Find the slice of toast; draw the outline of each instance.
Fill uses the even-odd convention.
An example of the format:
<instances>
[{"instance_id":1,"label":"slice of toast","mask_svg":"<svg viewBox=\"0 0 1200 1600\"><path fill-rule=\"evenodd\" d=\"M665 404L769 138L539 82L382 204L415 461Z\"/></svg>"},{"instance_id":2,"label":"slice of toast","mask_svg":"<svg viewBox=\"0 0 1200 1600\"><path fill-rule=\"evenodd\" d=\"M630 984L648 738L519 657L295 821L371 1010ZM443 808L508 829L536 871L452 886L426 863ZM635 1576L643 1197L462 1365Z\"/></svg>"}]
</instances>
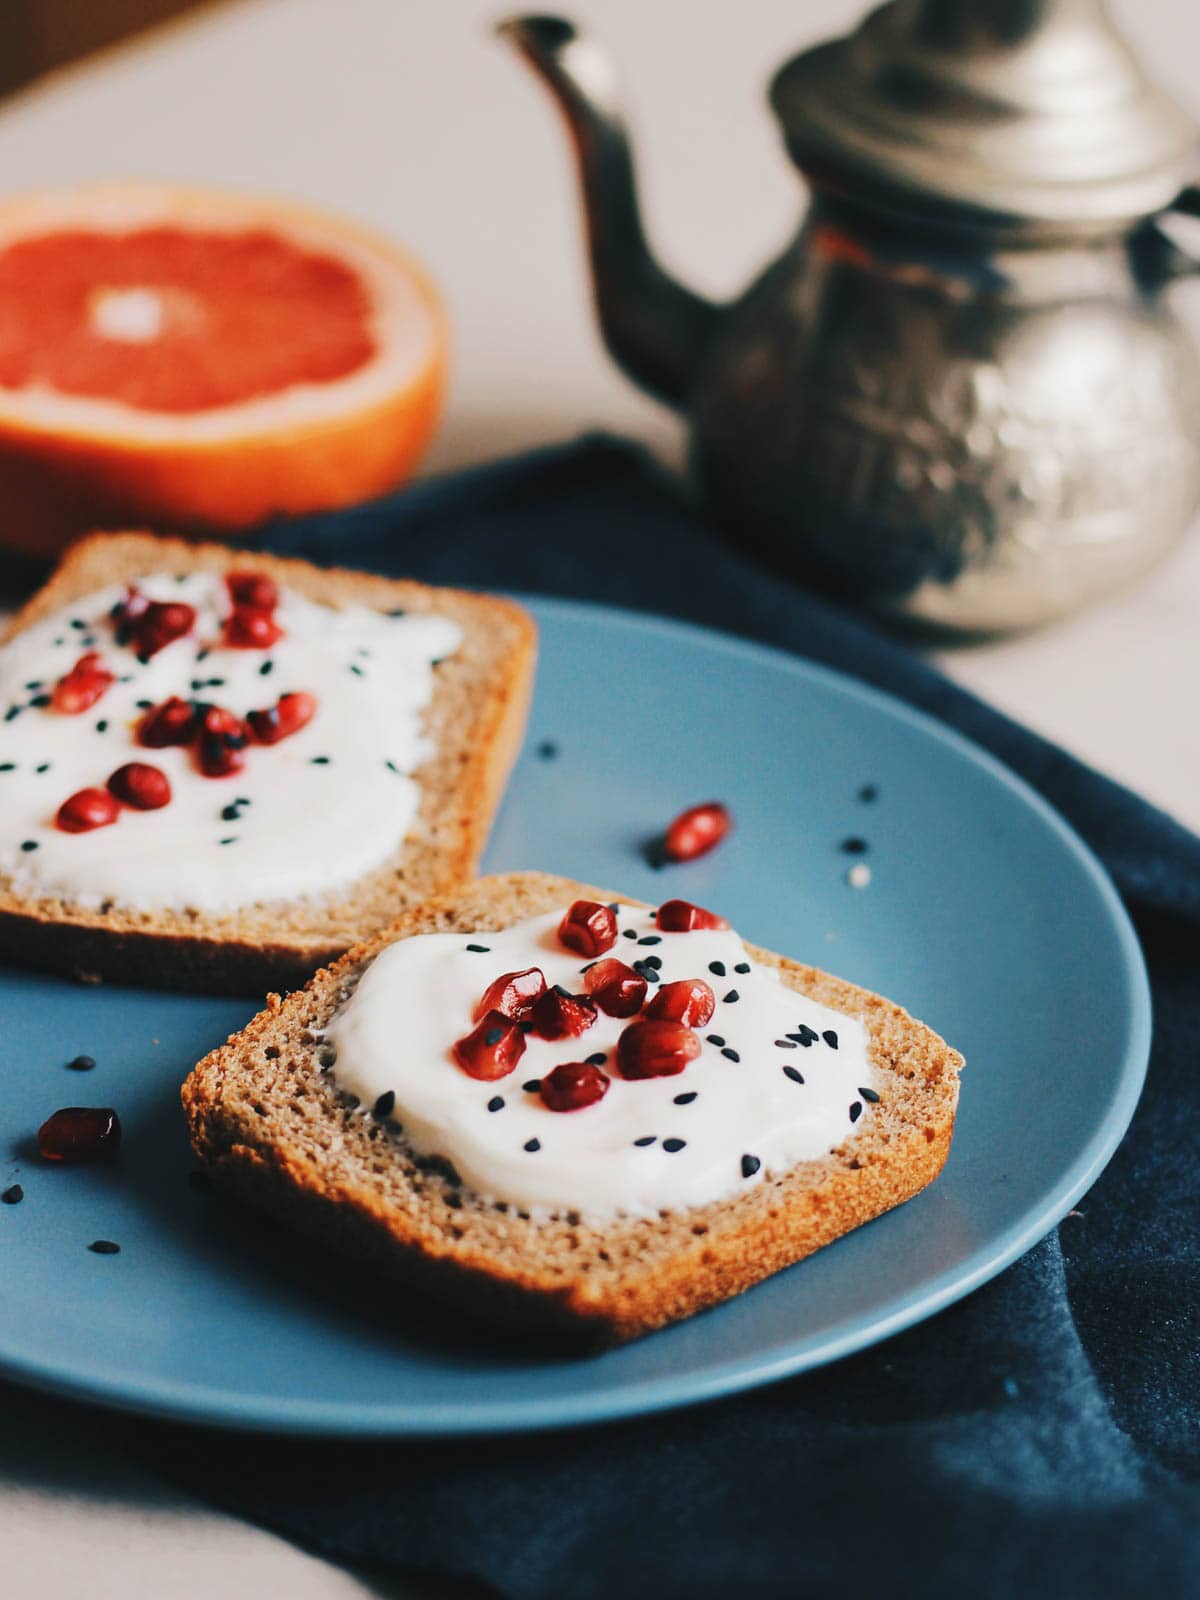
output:
<instances>
[{"instance_id":1,"label":"slice of toast","mask_svg":"<svg viewBox=\"0 0 1200 1600\"><path fill-rule=\"evenodd\" d=\"M271 987L289 988L390 921L398 908L449 889L473 876L523 732L536 655L536 631L526 611L508 600L247 552L136 533L93 535L72 547L50 580L13 619L2 640L6 645L32 624L100 590L155 573L246 571L265 574L282 589L335 608L349 605L446 617L462 630L461 645L434 668L434 691L421 721L434 753L414 773L420 795L416 818L399 848L382 865L335 892L246 907L227 913L132 909L110 900L93 907L17 891L12 878L0 874L0 957L81 977L186 989L262 993ZM130 734L119 760L155 760L155 751L139 751Z\"/></svg>"},{"instance_id":2,"label":"slice of toast","mask_svg":"<svg viewBox=\"0 0 1200 1600\"><path fill-rule=\"evenodd\" d=\"M248 1026L198 1064L181 1093L195 1153L224 1187L340 1253L490 1320L568 1344L605 1344L634 1337L723 1301L914 1195L938 1174L949 1152L962 1058L939 1037L889 1001L815 969L746 945L750 958L778 971L787 988L863 1023L878 1101L837 1147L713 1203L593 1224L566 1210L539 1215L479 1197L453 1171L453 1151L415 1150L400 1130L352 1107L338 1087L322 1033L375 957L393 941L431 932L486 934L585 897L608 901L609 894L532 871L493 877L405 912L387 931L317 974L304 990L270 1003Z\"/></svg>"}]
</instances>

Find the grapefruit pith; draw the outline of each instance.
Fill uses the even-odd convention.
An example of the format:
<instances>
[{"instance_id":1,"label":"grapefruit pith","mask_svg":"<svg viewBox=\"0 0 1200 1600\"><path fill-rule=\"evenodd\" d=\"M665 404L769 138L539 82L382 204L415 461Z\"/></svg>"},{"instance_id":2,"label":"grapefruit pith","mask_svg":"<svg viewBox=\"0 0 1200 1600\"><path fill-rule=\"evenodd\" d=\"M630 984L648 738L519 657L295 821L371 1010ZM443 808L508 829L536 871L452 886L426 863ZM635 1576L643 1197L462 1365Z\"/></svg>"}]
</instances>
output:
<instances>
[{"instance_id":1,"label":"grapefruit pith","mask_svg":"<svg viewBox=\"0 0 1200 1600\"><path fill-rule=\"evenodd\" d=\"M140 524L230 534L272 517L346 505L384 491L407 475L434 432L444 382L447 340L440 305L424 274L393 244L351 224L273 200L152 185L104 185L0 201L0 543L35 554L52 553L87 528Z\"/></svg>"}]
</instances>

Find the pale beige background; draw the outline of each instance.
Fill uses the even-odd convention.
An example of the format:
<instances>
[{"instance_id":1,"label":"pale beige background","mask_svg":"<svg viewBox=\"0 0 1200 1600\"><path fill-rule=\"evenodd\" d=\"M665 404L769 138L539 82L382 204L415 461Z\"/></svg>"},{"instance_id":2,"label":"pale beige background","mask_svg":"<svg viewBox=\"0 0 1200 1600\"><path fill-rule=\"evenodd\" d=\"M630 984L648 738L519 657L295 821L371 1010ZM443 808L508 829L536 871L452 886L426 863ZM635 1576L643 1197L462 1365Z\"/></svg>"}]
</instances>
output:
<instances>
[{"instance_id":1,"label":"pale beige background","mask_svg":"<svg viewBox=\"0 0 1200 1600\"><path fill-rule=\"evenodd\" d=\"M682 432L674 416L637 394L605 359L592 324L580 245L576 196L561 128L544 94L487 31L501 0L243 0L184 21L23 95L0 110L0 189L105 176L161 176L288 192L366 218L411 243L447 294L457 345L448 418L429 468L449 467L599 425L637 434L677 460ZM648 217L663 257L711 295L731 294L794 229L802 193L780 150L761 92L772 66L800 44L848 25L859 9L853 0L580 0L570 10L605 36L621 60L637 132ZM0 1388L0 1582L7 1600L152 1595L163 1600L243 1600L277 1591L299 1600L427 1592L351 1575L181 1497L116 1451L103 1415ZM1200 827L1200 718L1185 686L1196 682L1200 544L1194 538L1135 592L1047 633L943 657L958 678ZM1114 7L1165 81L1200 113L1200 11L1191 0L1120 0Z\"/></svg>"}]
</instances>

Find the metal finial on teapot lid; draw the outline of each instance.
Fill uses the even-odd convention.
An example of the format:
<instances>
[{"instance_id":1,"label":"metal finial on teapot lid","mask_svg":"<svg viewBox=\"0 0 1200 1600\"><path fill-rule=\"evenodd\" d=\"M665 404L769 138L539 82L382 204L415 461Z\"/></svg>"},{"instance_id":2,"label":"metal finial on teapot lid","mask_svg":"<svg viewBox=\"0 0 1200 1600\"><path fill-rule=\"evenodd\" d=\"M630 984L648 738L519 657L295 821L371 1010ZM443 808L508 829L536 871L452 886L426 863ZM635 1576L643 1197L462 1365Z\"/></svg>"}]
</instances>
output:
<instances>
[{"instance_id":1,"label":"metal finial on teapot lid","mask_svg":"<svg viewBox=\"0 0 1200 1600\"><path fill-rule=\"evenodd\" d=\"M1168 206L1197 170L1198 128L1191 118L1148 78L1118 33L1103 0L893 0L869 15L855 33L805 51L782 68L772 83L772 100L797 165L832 187L904 209L927 208L957 221L1006 226L1028 237L1108 232Z\"/></svg>"}]
</instances>

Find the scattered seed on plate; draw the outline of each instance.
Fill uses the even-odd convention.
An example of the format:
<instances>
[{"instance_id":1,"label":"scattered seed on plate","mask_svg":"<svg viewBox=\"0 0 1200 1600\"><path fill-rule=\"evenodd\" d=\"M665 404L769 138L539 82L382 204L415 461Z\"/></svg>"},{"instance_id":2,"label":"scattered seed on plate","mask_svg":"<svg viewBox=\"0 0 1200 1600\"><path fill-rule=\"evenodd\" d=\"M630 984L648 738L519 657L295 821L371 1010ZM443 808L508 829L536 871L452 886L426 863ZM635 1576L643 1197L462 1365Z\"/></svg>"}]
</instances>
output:
<instances>
[{"instance_id":1,"label":"scattered seed on plate","mask_svg":"<svg viewBox=\"0 0 1200 1600\"><path fill-rule=\"evenodd\" d=\"M24 852L30 852L38 849L38 841L32 840L23 840L19 848Z\"/></svg>"},{"instance_id":2,"label":"scattered seed on plate","mask_svg":"<svg viewBox=\"0 0 1200 1600\"><path fill-rule=\"evenodd\" d=\"M635 1147L647 1147L654 1144L657 1136L652 1134L637 1138L633 1142Z\"/></svg>"},{"instance_id":3,"label":"scattered seed on plate","mask_svg":"<svg viewBox=\"0 0 1200 1600\"><path fill-rule=\"evenodd\" d=\"M601 1066L605 1064L608 1058L606 1053L602 1052L597 1052L586 1057L587 1064Z\"/></svg>"},{"instance_id":4,"label":"scattered seed on plate","mask_svg":"<svg viewBox=\"0 0 1200 1600\"><path fill-rule=\"evenodd\" d=\"M522 1084L523 1091L529 1093L536 1093L540 1091L541 1083L541 1079L531 1079Z\"/></svg>"},{"instance_id":5,"label":"scattered seed on plate","mask_svg":"<svg viewBox=\"0 0 1200 1600\"><path fill-rule=\"evenodd\" d=\"M394 1091L388 1090L379 1095L375 1102L373 1109L373 1117L382 1120L388 1118L394 1112L396 1097Z\"/></svg>"},{"instance_id":6,"label":"scattered seed on plate","mask_svg":"<svg viewBox=\"0 0 1200 1600\"><path fill-rule=\"evenodd\" d=\"M89 1071L95 1068L96 1064L95 1058L87 1054L80 1054L68 1061L65 1066L70 1070L79 1071Z\"/></svg>"},{"instance_id":7,"label":"scattered seed on plate","mask_svg":"<svg viewBox=\"0 0 1200 1600\"><path fill-rule=\"evenodd\" d=\"M722 997L724 1003L736 1003L740 998L739 993L736 989L732 989Z\"/></svg>"},{"instance_id":8,"label":"scattered seed on plate","mask_svg":"<svg viewBox=\"0 0 1200 1600\"><path fill-rule=\"evenodd\" d=\"M114 1255L120 1252L120 1245L112 1241L104 1239L96 1239L87 1248L93 1253L105 1255Z\"/></svg>"},{"instance_id":9,"label":"scattered seed on plate","mask_svg":"<svg viewBox=\"0 0 1200 1600\"><path fill-rule=\"evenodd\" d=\"M789 1064L783 1066L782 1070L785 1076L795 1083L803 1085L805 1080L799 1070Z\"/></svg>"},{"instance_id":10,"label":"scattered seed on plate","mask_svg":"<svg viewBox=\"0 0 1200 1600\"><path fill-rule=\"evenodd\" d=\"M761 1163L759 1158L751 1154L744 1154L741 1158L741 1172L743 1177L748 1179L753 1176L759 1171Z\"/></svg>"},{"instance_id":11,"label":"scattered seed on plate","mask_svg":"<svg viewBox=\"0 0 1200 1600\"><path fill-rule=\"evenodd\" d=\"M863 1109L862 1103L856 1100L849 1106L849 1119L851 1123L856 1122L861 1114Z\"/></svg>"},{"instance_id":12,"label":"scattered seed on plate","mask_svg":"<svg viewBox=\"0 0 1200 1600\"><path fill-rule=\"evenodd\" d=\"M662 1145L663 1149L669 1153L676 1153L686 1147L686 1141L679 1138L674 1137L663 1140Z\"/></svg>"},{"instance_id":13,"label":"scattered seed on plate","mask_svg":"<svg viewBox=\"0 0 1200 1600\"><path fill-rule=\"evenodd\" d=\"M860 802L865 803L873 803L878 797L879 791L877 786L871 782L862 786L858 791L857 797Z\"/></svg>"},{"instance_id":14,"label":"scattered seed on plate","mask_svg":"<svg viewBox=\"0 0 1200 1600\"><path fill-rule=\"evenodd\" d=\"M828 1047L835 1050L838 1049L838 1036L835 1030L830 1029L823 1032L821 1036Z\"/></svg>"},{"instance_id":15,"label":"scattered seed on plate","mask_svg":"<svg viewBox=\"0 0 1200 1600\"><path fill-rule=\"evenodd\" d=\"M724 977L727 970L725 964L717 959L709 963L709 971L719 977Z\"/></svg>"},{"instance_id":16,"label":"scattered seed on plate","mask_svg":"<svg viewBox=\"0 0 1200 1600\"><path fill-rule=\"evenodd\" d=\"M0 1194L0 1202L9 1205L16 1205L24 1199L24 1190L20 1184L13 1184L3 1190Z\"/></svg>"},{"instance_id":17,"label":"scattered seed on plate","mask_svg":"<svg viewBox=\"0 0 1200 1600\"><path fill-rule=\"evenodd\" d=\"M535 1153L541 1149L540 1140L535 1137L530 1139L524 1143L523 1148L527 1153Z\"/></svg>"},{"instance_id":18,"label":"scattered seed on plate","mask_svg":"<svg viewBox=\"0 0 1200 1600\"><path fill-rule=\"evenodd\" d=\"M680 1094L673 1097L673 1103L677 1105L686 1105L695 1101L697 1097L698 1092L693 1091Z\"/></svg>"},{"instance_id":19,"label":"scattered seed on plate","mask_svg":"<svg viewBox=\"0 0 1200 1600\"><path fill-rule=\"evenodd\" d=\"M706 1041L711 1044L719 1048L724 1046L726 1042L723 1036L715 1034L706 1035Z\"/></svg>"},{"instance_id":20,"label":"scattered seed on plate","mask_svg":"<svg viewBox=\"0 0 1200 1600\"><path fill-rule=\"evenodd\" d=\"M487 1103L487 1109L489 1113L494 1113L499 1111L504 1108L505 1104L503 1097L496 1095L491 1098Z\"/></svg>"},{"instance_id":21,"label":"scattered seed on plate","mask_svg":"<svg viewBox=\"0 0 1200 1600\"><path fill-rule=\"evenodd\" d=\"M860 1086L857 1091L861 1098L870 1103L877 1103L881 1097L874 1089Z\"/></svg>"},{"instance_id":22,"label":"scattered seed on plate","mask_svg":"<svg viewBox=\"0 0 1200 1600\"><path fill-rule=\"evenodd\" d=\"M853 855L861 855L866 853L868 849L867 841L859 836L850 836L841 841L839 848L843 853Z\"/></svg>"},{"instance_id":23,"label":"scattered seed on plate","mask_svg":"<svg viewBox=\"0 0 1200 1600\"><path fill-rule=\"evenodd\" d=\"M743 975L748 974L751 970L749 962L741 962L735 965L734 970L735 974Z\"/></svg>"},{"instance_id":24,"label":"scattered seed on plate","mask_svg":"<svg viewBox=\"0 0 1200 1600\"><path fill-rule=\"evenodd\" d=\"M724 1058L736 1063L740 1062L740 1056L738 1052L732 1048L726 1047L721 1050L721 1053Z\"/></svg>"},{"instance_id":25,"label":"scattered seed on plate","mask_svg":"<svg viewBox=\"0 0 1200 1600\"><path fill-rule=\"evenodd\" d=\"M556 758L559 753L559 747L557 743L551 740L542 740L537 747L537 754L540 759L548 761Z\"/></svg>"}]
</instances>

